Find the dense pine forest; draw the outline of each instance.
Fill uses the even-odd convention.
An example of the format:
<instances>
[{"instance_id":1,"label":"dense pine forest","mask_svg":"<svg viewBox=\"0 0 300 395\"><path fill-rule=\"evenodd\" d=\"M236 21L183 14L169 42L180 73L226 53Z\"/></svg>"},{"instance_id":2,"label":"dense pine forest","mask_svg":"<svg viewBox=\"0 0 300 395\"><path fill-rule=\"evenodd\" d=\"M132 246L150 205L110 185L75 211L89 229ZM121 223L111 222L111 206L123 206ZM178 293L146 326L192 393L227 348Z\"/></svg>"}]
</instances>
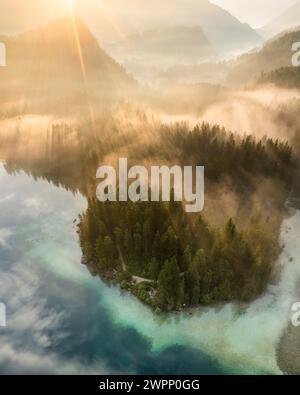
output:
<instances>
[{"instance_id":1,"label":"dense pine forest","mask_svg":"<svg viewBox=\"0 0 300 395\"><path fill-rule=\"evenodd\" d=\"M223 128L217 125L211 125L204 123L201 125L197 125L191 131L186 124L179 124L174 126L162 125L161 130L161 139L155 148L156 152L161 154L162 157L168 156L170 159L176 152L179 159L182 164L190 163L196 165L204 165L206 170L206 177L215 180L219 179L226 174L238 179L245 176L245 172L251 172L252 175L259 175L281 179L290 184L292 175L291 166L293 164L292 149L287 142L271 139L266 137L258 141L254 137L249 135L242 137L238 135L227 131Z\"/></svg>"},{"instance_id":2,"label":"dense pine forest","mask_svg":"<svg viewBox=\"0 0 300 395\"><path fill-rule=\"evenodd\" d=\"M208 222L203 214L191 215L184 212L181 203L131 203L101 203L90 197L87 211L80 217L79 232L85 263L93 273L121 284L122 288L130 290L144 302L159 310L170 310L179 309L185 306L203 305L234 300L247 301L253 300L265 290L271 275L273 264L280 251L277 240L277 232L278 224L275 218L266 217L261 213L250 213L244 227L238 227L233 218L228 218L224 226L214 227ZM240 137L226 131L220 127L204 124L197 126L192 130L186 130L186 125L177 125L169 126L161 125L158 142L145 147L142 153L143 157L149 157L153 154L168 162L172 156L180 160L182 164L191 163L206 166L206 177L216 182L225 174L238 178L241 188L249 182L249 176L263 176L274 181L279 180L287 186L292 180L295 164L291 149L287 143L265 138L259 141L251 137Z\"/></svg>"},{"instance_id":3,"label":"dense pine forest","mask_svg":"<svg viewBox=\"0 0 300 395\"><path fill-rule=\"evenodd\" d=\"M262 73L258 83L267 84L274 84L278 86L283 88L294 89L300 89L300 67L283 67L276 70L272 71L268 73Z\"/></svg>"},{"instance_id":4,"label":"dense pine forest","mask_svg":"<svg viewBox=\"0 0 300 395\"><path fill-rule=\"evenodd\" d=\"M95 200L90 200L88 210L81 218L79 229L81 244L84 256L84 262L102 276L119 281L123 288L130 289L141 299L152 306L167 310L179 308L183 305L209 304L216 302L236 300L249 301L256 297L264 291L270 276L273 262L280 250L277 244L277 239L270 226L270 221L259 216L251 218L248 228L239 231L231 218L223 229L213 229L199 214L191 220L183 211L181 205L175 203L167 205L162 203L101 203ZM141 278L141 282L135 286L133 275Z\"/></svg>"}]
</instances>

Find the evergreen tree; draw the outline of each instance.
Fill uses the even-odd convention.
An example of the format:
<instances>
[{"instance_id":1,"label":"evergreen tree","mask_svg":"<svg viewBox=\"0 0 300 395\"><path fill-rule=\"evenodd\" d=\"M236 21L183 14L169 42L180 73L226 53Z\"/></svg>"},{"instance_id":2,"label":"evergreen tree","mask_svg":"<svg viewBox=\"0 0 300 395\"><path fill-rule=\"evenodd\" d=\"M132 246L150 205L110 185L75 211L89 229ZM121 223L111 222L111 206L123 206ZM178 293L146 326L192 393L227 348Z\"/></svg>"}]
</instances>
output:
<instances>
[{"instance_id":1,"label":"evergreen tree","mask_svg":"<svg viewBox=\"0 0 300 395\"><path fill-rule=\"evenodd\" d=\"M170 260L166 260L164 264L162 269L159 275L158 284L158 301L159 305L163 308L171 309L178 308L182 304L183 300L183 287L180 275L180 271L177 263L175 257Z\"/></svg>"}]
</instances>

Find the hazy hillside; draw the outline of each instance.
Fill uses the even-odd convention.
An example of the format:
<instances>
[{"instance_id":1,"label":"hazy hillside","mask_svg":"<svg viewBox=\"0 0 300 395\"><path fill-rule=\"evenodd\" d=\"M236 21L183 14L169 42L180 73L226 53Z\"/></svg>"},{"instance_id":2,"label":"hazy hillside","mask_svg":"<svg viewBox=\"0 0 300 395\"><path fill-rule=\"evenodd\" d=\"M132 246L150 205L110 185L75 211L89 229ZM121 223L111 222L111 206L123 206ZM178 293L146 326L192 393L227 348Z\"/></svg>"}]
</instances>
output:
<instances>
[{"instance_id":1,"label":"hazy hillside","mask_svg":"<svg viewBox=\"0 0 300 395\"><path fill-rule=\"evenodd\" d=\"M291 66L292 62L292 46L294 42L300 41L300 30L297 30L283 35L265 44L261 50L243 55L237 59L237 61L233 63L228 76L228 82L240 84L244 84L256 78L262 73L267 73L282 67Z\"/></svg>"},{"instance_id":2,"label":"hazy hillside","mask_svg":"<svg viewBox=\"0 0 300 395\"><path fill-rule=\"evenodd\" d=\"M109 15L116 28L113 35L108 34L107 29L103 29L101 23L94 23L91 18L86 16L95 33L107 51L140 79L149 80L153 79L161 81L161 74L170 68L181 66L198 65L204 62L215 60L216 56L226 58L246 51L261 44L262 38L248 25L242 23L225 10L205 0L189 0L184 2L177 0L171 1L165 1L154 0L150 2L143 0L127 0L125 9L119 0L113 2L114 8L108 1L105 9L111 9ZM96 20L97 12L95 11L94 19ZM113 37L120 37L121 34L122 39ZM109 37L113 38L108 42Z\"/></svg>"},{"instance_id":3,"label":"hazy hillside","mask_svg":"<svg viewBox=\"0 0 300 395\"><path fill-rule=\"evenodd\" d=\"M218 84L244 86L248 84L259 80L262 74L267 74L282 68L290 68L292 65L292 44L300 41L300 28L287 33L280 34L266 43L262 48L243 54L235 60L225 61L217 63L204 63L199 65L177 66L166 71L163 75L169 82L175 81L183 83L191 82L194 83L208 82ZM289 73L289 77L285 76L284 78L288 78L292 81L297 73ZM273 74L270 78L274 78ZM284 70L285 75L287 70Z\"/></svg>"},{"instance_id":4,"label":"hazy hillside","mask_svg":"<svg viewBox=\"0 0 300 395\"><path fill-rule=\"evenodd\" d=\"M125 19L127 25L134 26L136 30L142 32L149 29L162 28L173 26L201 26L209 40L214 46L218 52L235 51L250 46L256 45L260 40L259 35L248 25L242 23L225 10L213 4L206 0L188 0L183 3L181 0L173 0L172 2L165 0L152 0L151 2L144 0L127 0L125 9L124 2L120 0L113 1L114 7L111 14L117 15L117 19L120 25L125 24ZM106 5L109 7L109 0ZM139 15L138 20L135 15Z\"/></svg>"},{"instance_id":5,"label":"hazy hillside","mask_svg":"<svg viewBox=\"0 0 300 395\"><path fill-rule=\"evenodd\" d=\"M74 13L82 18L102 47L115 59L140 78L150 79L169 68L178 65L200 64L205 61L215 60L215 54L222 58L226 58L249 50L261 44L263 40L249 25L240 21L224 9L205 0L153 0L149 1L143 0L104 0L96 2L92 0L73 0ZM0 33L27 31L29 27L47 23L51 19L70 13L66 3L59 0L52 0L51 10L45 12L47 0L30 0L25 4L20 0L3 0L0 18ZM5 14L12 13L16 16L13 20L5 18ZM36 9L34 15L28 13L27 7Z\"/></svg>"},{"instance_id":6,"label":"hazy hillside","mask_svg":"<svg viewBox=\"0 0 300 395\"><path fill-rule=\"evenodd\" d=\"M148 31L140 34L129 36L123 40L106 47L109 53L116 59L121 61L127 69L135 75L144 78L153 76L157 70L164 70L175 65L190 64L196 64L205 61L218 59L215 51L200 27L172 27L168 28Z\"/></svg>"},{"instance_id":7,"label":"hazy hillside","mask_svg":"<svg viewBox=\"0 0 300 395\"><path fill-rule=\"evenodd\" d=\"M227 73L229 68L229 64L225 60L220 62L204 62L200 64L182 65L176 65L173 67L171 67L165 71L161 72L159 76L161 81L170 83L189 84L207 83L214 84L226 84L227 78Z\"/></svg>"},{"instance_id":8,"label":"hazy hillside","mask_svg":"<svg viewBox=\"0 0 300 395\"><path fill-rule=\"evenodd\" d=\"M264 73L260 78L258 82L262 84L273 84L280 87L284 88L293 89L300 89L300 67L296 67L290 66L292 67L283 67L268 73Z\"/></svg>"},{"instance_id":9,"label":"hazy hillside","mask_svg":"<svg viewBox=\"0 0 300 395\"><path fill-rule=\"evenodd\" d=\"M276 18L257 31L264 37L269 38L283 31L300 25L300 1L299 1L291 7L282 14Z\"/></svg>"},{"instance_id":10,"label":"hazy hillside","mask_svg":"<svg viewBox=\"0 0 300 395\"><path fill-rule=\"evenodd\" d=\"M21 100L26 101L27 96L32 101L43 98L48 99L61 99L88 94L92 96L121 94L125 89L130 93L130 88L136 86L134 79L127 74L123 67L117 63L103 50L99 46L97 41L80 19L76 19L76 34L71 18L66 17L55 21L44 27L13 37L2 37L1 41L5 42L7 49L7 67L0 70L0 81L1 91L6 93L1 98L7 102Z\"/></svg>"},{"instance_id":11,"label":"hazy hillside","mask_svg":"<svg viewBox=\"0 0 300 395\"><path fill-rule=\"evenodd\" d=\"M259 36L248 24L242 23L228 12L206 0L125 0L72 0L75 13L84 19L101 44L120 40L120 38L154 29L163 29L176 26L201 26L208 38L219 52L225 53L238 51L254 46L262 40ZM48 0L5 0L1 0L0 29L0 34L11 32L17 32L24 31L69 13L68 2L59 0L51 0L51 8ZM14 18L7 18L6 15L14 15ZM35 9L34 13L29 11Z\"/></svg>"}]
</instances>

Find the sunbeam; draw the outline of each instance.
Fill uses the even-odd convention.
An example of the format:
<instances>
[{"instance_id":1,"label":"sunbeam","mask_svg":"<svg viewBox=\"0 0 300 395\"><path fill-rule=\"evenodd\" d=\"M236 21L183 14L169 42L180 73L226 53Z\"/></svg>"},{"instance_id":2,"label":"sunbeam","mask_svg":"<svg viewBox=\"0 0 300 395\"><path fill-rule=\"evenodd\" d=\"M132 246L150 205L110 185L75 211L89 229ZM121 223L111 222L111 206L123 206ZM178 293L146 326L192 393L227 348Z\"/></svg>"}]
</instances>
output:
<instances>
[{"instance_id":1,"label":"sunbeam","mask_svg":"<svg viewBox=\"0 0 300 395\"><path fill-rule=\"evenodd\" d=\"M82 49L79 35L77 26L76 21L73 4L72 0L66 0L67 2L71 17L72 21L75 39L78 52L81 69L84 81L85 81L86 84L87 78L86 70L84 62Z\"/></svg>"},{"instance_id":2,"label":"sunbeam","mask_svg":"<svg viewBox=\"0 0 300 395\"><path fill-rule=\"evenodd\" d=\"M81 43L78 30L75 14L74 10L73 1L71 0L66 0L67 2L71 17L75 39L77 49L78 53L81 70L83 78L84 85L87 98L87 103L90 115L90 118L93 131L95 134L96 128L96 124L94 112L92 105L90 102L88 94L87 83L87 74L84 59Z\"/></svg>"}]
</instances>

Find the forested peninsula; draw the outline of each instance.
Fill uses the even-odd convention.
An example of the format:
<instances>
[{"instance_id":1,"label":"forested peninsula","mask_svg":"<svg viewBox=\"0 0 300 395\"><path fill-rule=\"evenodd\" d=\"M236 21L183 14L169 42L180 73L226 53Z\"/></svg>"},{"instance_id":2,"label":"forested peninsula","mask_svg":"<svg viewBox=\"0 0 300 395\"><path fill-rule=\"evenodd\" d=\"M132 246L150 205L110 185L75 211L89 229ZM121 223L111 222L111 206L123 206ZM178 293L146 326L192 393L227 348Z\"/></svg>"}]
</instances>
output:
<instances>
[{"instance_id":1,"label":"forested peninsula","mask_svg":"<svg viewBox=\"0 0 300 395\"><path fill-rule=\"evenodd\" d=\"M89 197L87 211L80 216L79 233L83 256L83 263L87 265L92 273L119 284L122 288L131 292L142 301L158 311L170 311L198 305L208 305L219 302L239 301L248 302L256 298L264 292L272 274L272 268L281 250L278 244L278 237L283 211L269 217L259 210L250 209L243 224L236 224L234 218L226 218L223 224L218 226L212 225L203 213L189 214L184 211L181 203L172 201L168 203L155 202L100 202L94 197ZM266 180L280 184L283 188L282 201L276 202L283 207L284 201L288 195L296 165L290 147L287 143L265 138L257 141L252 137L246 136L242 138L219 127L203 124L187 131L183 125L162 125L158 141L144 148L143 157L149 159L153 156L169 161L172 155L182 164L205 165L207 181L217 185L223 177L230 177L233 183L238 185L236 193L242 199L249 199L251 195L251 179L262 177ZM219 206L220 214L223 206Z\"/></svg>"}]
</instances>

